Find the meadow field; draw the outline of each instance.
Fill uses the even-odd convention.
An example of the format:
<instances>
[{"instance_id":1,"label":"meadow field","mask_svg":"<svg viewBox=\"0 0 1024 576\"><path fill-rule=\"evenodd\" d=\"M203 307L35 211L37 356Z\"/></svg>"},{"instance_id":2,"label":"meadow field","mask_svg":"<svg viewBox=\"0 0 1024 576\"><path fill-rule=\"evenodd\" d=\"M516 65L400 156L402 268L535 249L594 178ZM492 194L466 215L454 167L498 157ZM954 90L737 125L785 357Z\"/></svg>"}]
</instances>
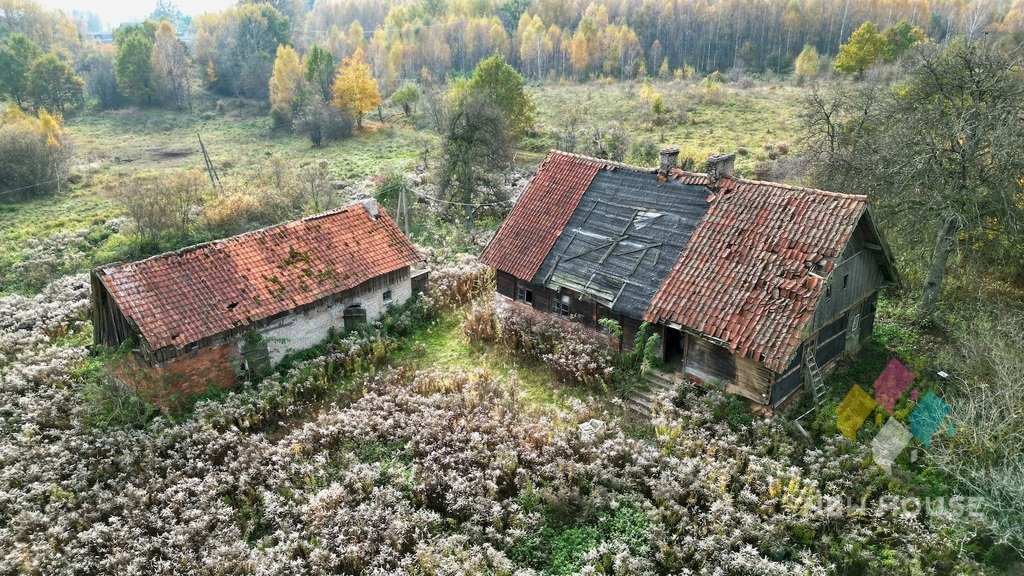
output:
<instances>
[{"instance_id":1,"label":"meadow field","mask_svg":"<svg viewBox=\"0 0 1024 576\"><path fill-rule=\"evenodd\" d=\"M422 168L424 150L427 156L426 178L436 158L439 139L424 110L408 119L397 108L383 107L384 122L368 115L364 129L352 136L317 148L285 127L273 127L266 104L240 99L218 99L208 96L196 100L194 113L132 108L96 112L70 118L66 126L75 150L71 176L59 195L26 201L0 203L0 293L37 291L44 282L21 283L13 266L37 258L52 245L66 246L68 261L57 267L60 274L84 270L109 261L142 255L122 232L103 225L124 215L123 211L111 197L111 191L141 172L167 176L205 167L199 144L200 136L223 182L244 186L262 186L270 180L274 161L295 168L326 160L328 179L344 187L339 203L347 195L374 191L374 182L390 174L408 174ZM737 172L752 177L758 165L770 165L775 149L798 150L801 89L784 82L758 83L745 87L724 84L715 102L703 102L704 90L699 83L669 81L652 84L665 97L664 125L653 125L637 95L642 86L636 82L547 83L527 86L537 105L537 127L523 142L515 161L524 174L529 175L549 149L560 147L561 120L572 110L584 112L576 152L588 153L587 142L595 130L626 132L631 149L643 143L649 147L680 146L682 158L694 158L698 171L704 158L719 152L739 150ZM420 240L431 243L429 233Z\"/></svg>"}]
</instances>

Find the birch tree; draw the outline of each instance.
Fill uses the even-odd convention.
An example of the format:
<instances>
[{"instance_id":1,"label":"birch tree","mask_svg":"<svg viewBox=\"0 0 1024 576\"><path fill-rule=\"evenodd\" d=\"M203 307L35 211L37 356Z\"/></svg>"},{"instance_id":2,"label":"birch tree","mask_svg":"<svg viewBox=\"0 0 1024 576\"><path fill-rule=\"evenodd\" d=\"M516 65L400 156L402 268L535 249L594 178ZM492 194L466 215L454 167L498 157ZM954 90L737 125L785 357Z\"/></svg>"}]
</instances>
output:
<instances>
[{"instance_id":1,"label":"birch tree","mask_svg":"<svg viewBox=\"0 0 1024 576\"><path fill-rule=\"evenodd\" d=\"M178 39L174 27L164 19L156 29L151 58L152 79L156 93L180 110L186 107L191 111L191 94L189 82L190 64L184 45Z\"/></svg>"}]
</instances>

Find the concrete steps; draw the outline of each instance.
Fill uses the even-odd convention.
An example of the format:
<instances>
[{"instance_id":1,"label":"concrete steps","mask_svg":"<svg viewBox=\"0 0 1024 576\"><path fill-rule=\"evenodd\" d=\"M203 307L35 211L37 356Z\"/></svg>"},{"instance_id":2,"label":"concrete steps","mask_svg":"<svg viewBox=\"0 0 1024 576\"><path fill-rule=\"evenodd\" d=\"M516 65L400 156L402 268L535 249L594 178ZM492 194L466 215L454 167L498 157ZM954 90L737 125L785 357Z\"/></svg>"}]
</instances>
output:
<instances>
[{"instance_id":1,"label":"concrete steps","mask_svg":"<svg viewBox=\"0 0 1024 576\"><path fill-rule=\"evenodd\" d=\"M680 374L661 372L652 370L645 376L642 384L629 393L624 403L627 410L645 418L650 418L653 414L655 406L660 402L668 402L675 393L677 387L683 380Z\"/></svg>"}]
</instances>

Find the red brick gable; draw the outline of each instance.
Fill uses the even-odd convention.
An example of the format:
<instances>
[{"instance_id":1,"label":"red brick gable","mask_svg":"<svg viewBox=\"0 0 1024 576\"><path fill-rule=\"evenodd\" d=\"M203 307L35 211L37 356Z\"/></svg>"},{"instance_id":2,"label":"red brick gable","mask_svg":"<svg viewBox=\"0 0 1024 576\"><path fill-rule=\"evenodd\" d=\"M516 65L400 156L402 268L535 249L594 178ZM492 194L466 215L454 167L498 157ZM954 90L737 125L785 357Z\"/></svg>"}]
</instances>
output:
<instances>
[{"instance_id":1,"label":"red brick gable","mask_svg":"<svg viewBox=\"0 0 1024 576\"><path fill-rule=\"evenodd\" d=\"M135 262L102 267L95 272L124 315L136 325L149 348L155 350L169 346L181 348L193 342L268 318L355 287L378 276L401 269L423 259L413 245L382 209L375 221L361 204L353 204L342 208L275 226Z\"/></svg>"},{"instance_id":2,"label":"red brick gable","mask_svg":"<svg viewBox=\"0 0 1024 576\"><path fill-rule=\"evenodd\" d=\"M644 319L651 322L673 322L724 342L734 353L759 361L776 372L783 372L800 345L802 330L811 319L828 277L867 208L867 197L792 187L779 184L727 178L720 180L714 194L708 196L712 205L652 301ZM709 184L706 175L677 172L673 175L690 184Z\"/></svg>"},{"instance_id":3,"label":"red brick gable","mask_svg":"<svg viewBox=\"0 0 1024 576\"><path fill-rule=\"evenodd\" d=\"M595 176L604 165L602 161L552 150L539 168L536 174L482 255L480 261L523 280L531 280L542 264Z\"/></svg>"}]
</instances>

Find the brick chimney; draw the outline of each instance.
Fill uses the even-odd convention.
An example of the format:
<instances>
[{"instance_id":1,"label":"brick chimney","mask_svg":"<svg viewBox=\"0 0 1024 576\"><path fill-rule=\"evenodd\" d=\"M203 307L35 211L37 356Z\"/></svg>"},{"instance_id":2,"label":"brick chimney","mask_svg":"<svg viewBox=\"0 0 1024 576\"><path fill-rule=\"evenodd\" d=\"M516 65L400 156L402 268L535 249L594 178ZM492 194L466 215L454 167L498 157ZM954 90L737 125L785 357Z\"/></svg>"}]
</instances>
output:
<instances>
[{"instance_id":1,"label":"brick chimney","mask_svg":"<svg viewBox=\"0 0 1024 576\"><path fill-rule=\"evenodd\" d=\"M720 178L733 176L735 157L734 153L719 154L709 157L706 166L706 170L711 186L715 185Z\"/></svg>"},{"instance_id":2,"label":"brick chimney","mask_svg":"<svg viewBox=\"0 0 1024 576\"><path fill-rule=\"evenodd\" d=\"M660 150L660 160L658 172L663 176L668 176L670 171L677 166L680 149L677 147L668 147Z\"/></svg>"}]
</instances>

